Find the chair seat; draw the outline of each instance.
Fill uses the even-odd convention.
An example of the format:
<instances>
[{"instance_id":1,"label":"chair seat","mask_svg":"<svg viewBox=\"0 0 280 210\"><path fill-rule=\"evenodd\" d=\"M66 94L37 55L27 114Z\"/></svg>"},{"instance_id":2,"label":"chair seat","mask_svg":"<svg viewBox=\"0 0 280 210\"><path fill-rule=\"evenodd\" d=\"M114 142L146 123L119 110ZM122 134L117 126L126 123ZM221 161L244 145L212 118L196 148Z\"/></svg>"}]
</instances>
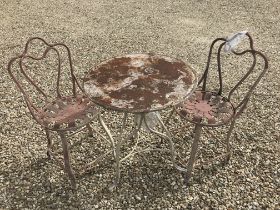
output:
<instances>
[{"instance_id":1,"label":"chair seat","mask_svg":"<svg viewBox=\"0 0 280 210\"><path fill-rule=\"evenodd\" d=\"M221 96L214 92L204 91L197 90L191 95L189 99L182 104L176 108L177 113L182 117L191 122L196 124L200 124L204 126L218 126L223 125L229 123L235 114L235 109L233 104L225 97Z\"/></svg>"},{"instance_id":2,"label":"chair seat","mask_svg":"<svg viewBox=\"0 0 280 210\"><path fill-rule=\"evenodd\" d=\"M92 119L98 114L98 110L95 105L91 102L89 98L83 95L77 95L76 97L70 96L66 97L58 98L45 106L40 110L38 117L39 122L43 125L49 129L54 130L75 130L75 129L83 126L92 121Z\"/></svg>"}]
</instances>

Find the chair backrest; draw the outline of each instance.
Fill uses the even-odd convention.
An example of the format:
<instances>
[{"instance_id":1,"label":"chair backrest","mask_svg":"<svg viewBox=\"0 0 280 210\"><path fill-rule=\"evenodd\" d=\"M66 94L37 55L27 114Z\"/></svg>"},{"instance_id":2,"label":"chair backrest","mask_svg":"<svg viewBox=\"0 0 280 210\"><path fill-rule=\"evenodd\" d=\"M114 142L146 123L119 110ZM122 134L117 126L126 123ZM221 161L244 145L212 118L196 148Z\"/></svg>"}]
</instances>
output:
<instances>
[{"instance_id":1,"label":"chair backrest","mask_svg":"<svg viewBox=\"0 0 280 210\"><path fill-rule=\"evenodd\" d=\"M233 87L228 94L228 99L231 100L233 94L248 77L254 72L257 62L257 58L260 57L264 60L264 66L260 72L259 72L257 77L255 81L250 86L242 99L238 103L236 107L238 109L239 107L241 112L245 107L253 91L256 87L264 75L268 68L268 60L264 54L254 49L254 45L253 40L251 36L248 32L243 33L245 34L239 33L235 34L235 35L228 39L222 38L218 38L213 41L210 47L206 67L204 72L198 84L200 87L202 84L202 91L206 91L207 80L209 72L210 65L214 48L217 43L219 43L217 51L217 66L219 82L218 81L219 87L217 94L221 95L223 91L223 81L221 63L221 57L223 48L228 48L234 54L238 56L251 55L253 59L250 67L237 83ZM249 40L249 48L238 52L232 49L231 42L233 42L233 45L237 45L241 38L240 36L247 36Z\"/></svg>"},{"instance_id":2,"label":"chair backrest","mask_svg":"<svg viewBox=\"0 0 280 210\"><path fill-rule=\"evenodd\" d=\"M41 61L45 59L50 51L54 51L55 52L58 65L57 67L56 90L56 97L59 98L63 97L61 93L60 87L61 77L61 67L62 63L61 58L61 54L59 51L60 47L66 49L69 65L71 82L72 86L72 93L75 98L77 94L77 90L84 92L82 88L78 82L76 76L74 75L72 62L71 55L69 48L64 44L60 43L51 44L47 43L44 39L37 37L33 37L28 40L25 46L24 50L22 54L11 59L8 64L8 72L19 89L23 95L29 109L34 118L34 111L38 113L39 109L32 99L28 93L25 87L24 82L32 86L37 90L36 94L39 94L44 102L49 102L49 97L38 84L45 81L40 81L36 82L30 75L26 70L26 65L24 65L24 61L28 60L28 59L36 61ZM35 56L29 52L29 48L33 39L43 43L45 49L41 55ZM14 63L18 65L17 72L13 67ZM20 74L20 80L16 75Z\"/></svg>"}]
</instances>

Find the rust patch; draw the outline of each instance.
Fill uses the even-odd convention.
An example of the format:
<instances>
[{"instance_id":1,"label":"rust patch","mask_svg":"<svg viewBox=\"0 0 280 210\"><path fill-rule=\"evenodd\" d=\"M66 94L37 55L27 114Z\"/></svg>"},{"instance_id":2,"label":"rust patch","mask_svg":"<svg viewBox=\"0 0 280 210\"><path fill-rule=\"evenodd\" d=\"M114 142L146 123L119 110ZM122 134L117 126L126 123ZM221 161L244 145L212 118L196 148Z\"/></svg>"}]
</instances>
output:
<instances>
[{"instance_id":1,"label":"rust patch","mask_svg":"<svg viewBox=\"0 0 280 210\"><path fill-rule=\"evenodd\" d=\"M233 105L225 98L213 92L195 91L186 101L177 108L178 113L183 117L188 120L194 123L203 125L204 126L218 126L226 124L233 118L235 114L235 110Z\"/></svg>"},{"instance_id":2,"label":"rust patch","mask_svg":"<svg viewBox=\"0 0 280 210\"><path fill-rule=\"evenodd\" d=\"M182 70L185 66L185 65L183 62L179 61L166 61L165 59L161 58L157 58L152 60L152 67L160 70L161 76L162 77L169 80L173 79L173 80L178 78L181 74L182 75L180 71L178 70Z\"/></svg>"},{"instance_id":3,"label":"rust patch","mask_svg":"<svg viewBox=\"0 0 280 210\"><path fill-rule=\"evenodd\" d=\"M99 65L88 73L84 80L84 84L85 90L92 99L92 100L101 105L112 109L123 110L131 112L145 112L163 109L169 106L178 104L188 97L189 94L193 91L196 86L196 76L194 71L182 61L164 56L160 56L151 54L132 54L121 57L117 57L104 62Z\"/></svg>"},{"instance_id":4,"label":"rust patch","mask_svg":"<svg viewBox=\"0 0 280 210\"><path fill-rule=\"evenodd\" d=\"M81 124L86 123L90 121L89 115L95 116L99 112L95 108L93 103L86 97L82 95L77 95L77 97L72 97L70 96L66 97L58 98L54 101L50 103L46 104L46 106L39 111L38 119L43 124L50 129L63 129L78 126Z\"/></svg>"}]
</instances>

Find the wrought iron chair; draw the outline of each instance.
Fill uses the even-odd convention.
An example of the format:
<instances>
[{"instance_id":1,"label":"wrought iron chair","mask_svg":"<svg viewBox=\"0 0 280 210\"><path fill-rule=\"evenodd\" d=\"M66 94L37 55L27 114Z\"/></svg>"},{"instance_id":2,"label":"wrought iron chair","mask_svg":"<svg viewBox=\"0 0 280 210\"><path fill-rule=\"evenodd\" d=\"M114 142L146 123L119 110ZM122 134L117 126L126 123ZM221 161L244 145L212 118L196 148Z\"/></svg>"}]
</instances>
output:
<instances>
[{"instance_id":1,"label":"wrought iron chair","mask_svg":"<svg viewBox=\"0 0 280 210\"><path fill-rule=\"evenodd\" d=\"M50 137L50 131L54 131L58 133L61 138L64 160L64 164L60 163L67 175L69 176L72 187L76 188L75 176L70 163L69 148L66 136L70 136L71 133L76 132L83 128L87 128L92 136L93 131L89 123L99 115L98 110L85 94L83 89L80 85L75 75L74 75L70 51L68 47L64 44L59 43L55 44L48 44L44 39L37 37L29 39L26 44L23 53L20 55L11 59L8 65L8 71L10 75L22 94L29 110L32 116L42 127L45 130L48 142L47 145L47 154L50 159L51 155L54 159L58 160L55 156L52 150L53 143ZM28 72L25 63L29 60L38 61L42 62L52 50L57 58L58 67L57 65L57 75L55 89L56 87L56 95L51 100L51 96L46 94L38 84L43 81L36 82L32 77L32 74ZM70 95L64 96L61 92L61 76L62 56L61 58L62 48L67 53L69 65L72 90ZM29 53L29 46L34 39L41 43L45 46L43 54L40 56L34 56ZM33 94L28 94L25 83L32 86L37 90L36 94L42 96L40 102L31 97ZM14 64L20 65L15 70ZM38 105L42 103L44 105Z\"/></svg>"},{"instance_id":2,"label":"wrought iron chair","mask_svg":"<svg viewBox=\"0 0 280 210\"><path fill-rule=\"evenodd\" d=\"M240 116L245 109L254 90L264 75L268 68L268 60L262 53L254 49L253 40L249 33L245 32L243 34L239 33L228 39L222 38L218 38L213 41L210 47L206 68L201 78L198 83L198 88L187 101L186 101L174 109L179 114L181 118L195 124L194 133L194 140L191 147L190 156L187 165L187 171L184 177L187 185L191 176L201 135L202 127L216 127L230 124L225 141L226 153L221 156L225 157L226 163L230 158L231 154L230 137L234 127L236 119ZM227 48L238 57L248 55L252 56L252 63L250 67L243 77L238 81L228 93L225 97L223 94L223 80L221 66L221 57L223 48ZM217 91L211 91L206 88L208 78L209 68L210 65L214 47L217 43L220 43L217 48L217 65L219 82L218 80L219 87ZM257 60L260 56L264 62L264 66L258 74L256 79L250 86L245 93L243 99L233 102L233 96L242 83L253 73L256 68ZM248 36L250 48L239 52L232 49L233 45L237 44L237 43L242 36Z\"/></svg>"}]
</instances>

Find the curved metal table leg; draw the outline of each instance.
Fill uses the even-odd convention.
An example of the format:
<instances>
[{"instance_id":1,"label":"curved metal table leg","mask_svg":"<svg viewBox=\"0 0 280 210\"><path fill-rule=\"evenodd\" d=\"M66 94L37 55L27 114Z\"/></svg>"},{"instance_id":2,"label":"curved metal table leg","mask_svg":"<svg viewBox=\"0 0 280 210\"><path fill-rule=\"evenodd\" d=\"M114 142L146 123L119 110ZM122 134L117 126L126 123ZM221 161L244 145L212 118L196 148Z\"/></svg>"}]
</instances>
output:
<instances>
[{"instance_id":1,"label":"curved metal table leg","mask_svg":"<svg viewBox=\"0 0 280 210\"><path fill-rule=\"evenodd\" d=\"M164 123L158 115L156 115L157 119L159 122L162 128L165 133L152 129L147 122L146 115L148 113L140 113L141 117L137 127L127 136L124 138L122 138L123 134L124 128L126 124L127 117L127 113L125 113L124 116L122 123L122 127L121 127L114 149L115 147L115 175L115 179L113 183L109 188L111 190L115 189L119 183L120 179L120 172L121 162L120 155L121 157L121 152L120 152L122 144L129 139L139 132L143 124L147 127L150 132L157 135L162 138L168 140L171 156L173 166L179 171L184 173L188 172L187 168L182 167L177 164L176 163L176 152L175 150L173 141L170 133L166 127ZM158 149L156 150L160 150L162 149Z\"/></svg>"},{"instance_id":2,"label":"curved metal table leg","mask_svg":"<svg viewBox=\"0 0 280 210\"><path fill-rule=\"evenodd\" d=\"M116 147L115 155L116 153L115 160L116 168L115 175L115 179L113 183L109 188L111 191L115 189L119 183L120 181L120 174L121 160L120 158L121 154L120 150L123 143L129 139L130 139L138 133L141 127L143 121L143 117L141 115L140 122L136 128L127 136L124 138L122 138L123 133L125 125L126 125L127 117L127 113L125 113L124 116L121 129L120 128L120 132L117 138L116 146L115 149Z\"/></svg>"},{"instance_id":3,"label":"curved metal table leg","mask_svg":"<svg viewBox=\"0 0 280 210\"><path fill-rule=\"evenodd\" d=\"M146 120L145 115L142 117L144 118L144 122L146 126L150 131L151 132L163 138L168 140L169 142L170 149L171 153L172 162L174 167L181 172L187 172L187 169L176 164L176 153L170 132L168 130L159 116L157 114L157 119L161 125L166 134L162 133L151 128L149 126Z\"/></svg>"},{"instance_id":4,"label":"curved metal table leg","mask_svg":"<svg viewBox=\"0 0 280 210\"><path fill-rule=\"evenodd\" d=\"M127 117L127 113L124 113L124 117L122 123L122 127L121 125L119 136L118 136L115 148L115 179L113 183L109 188L111 191L116 188L119 183L120 177L120 150L122 143L122 139L121 139L125 125L126 125Z\"/></svg>"},{"instance_id":5,"label":"curved metal table leg","mask_svg":"<svg viewBox=\"0 0 280 210\"><path fill-rule=\"evenodd\" d=\"M114 157L116 157L115 150L115 143L112 135L109 129L103 120L99 112L98 117L98 119L102 127L106 133L109 138L111 145L113 149L113 153Z\"/></svg>"}]
</instances>

